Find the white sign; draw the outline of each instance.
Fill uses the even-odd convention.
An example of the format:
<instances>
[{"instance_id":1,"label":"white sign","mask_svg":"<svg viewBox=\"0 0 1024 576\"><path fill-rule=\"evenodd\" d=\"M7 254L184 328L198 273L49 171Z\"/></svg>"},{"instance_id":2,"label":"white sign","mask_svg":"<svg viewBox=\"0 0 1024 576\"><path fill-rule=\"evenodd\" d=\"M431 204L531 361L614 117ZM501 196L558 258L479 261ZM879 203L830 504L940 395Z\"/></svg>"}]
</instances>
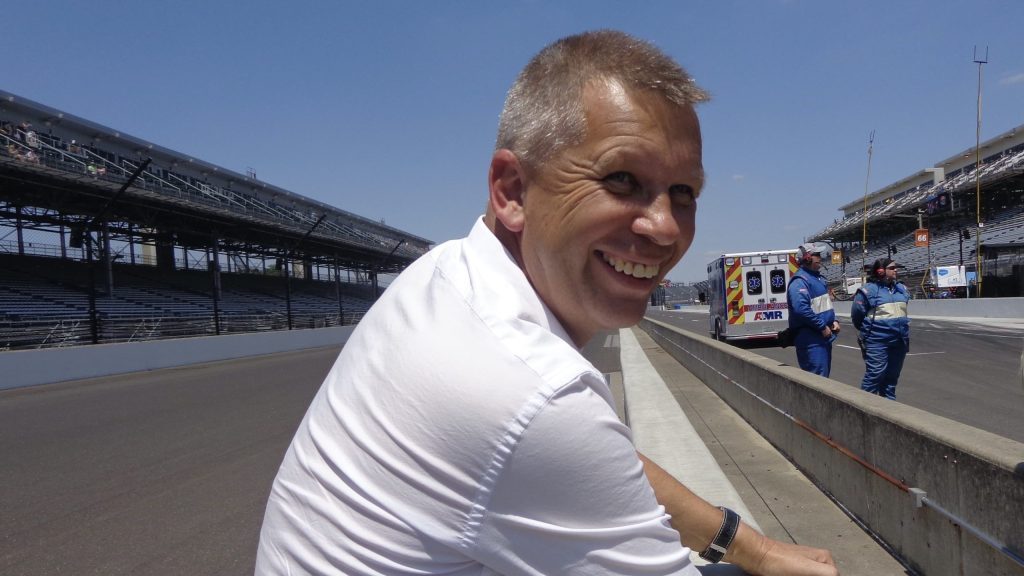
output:
<instances>
[{"instance_id":1,"label":"white sign","mask_svg":"<svg viewBox=\"0 0 1024 576\"><path fill-rule=\"evenodd\" d=\"M941 266L936 268L936 283L939 288L944 288L966 286L966 274L963 266Z\"/></svg>"},{"instance_id":2,"label":"white sign","mask_svg":"<svg viewBox=\"0 0 1024 576\"><path fill-rule=\"evenodd\" d=\"M845 284L846 292L849 296L855 294L857 290L861 287L863 283L860 277L854 278L845 278Z\"/></svg>"}]
</instances>

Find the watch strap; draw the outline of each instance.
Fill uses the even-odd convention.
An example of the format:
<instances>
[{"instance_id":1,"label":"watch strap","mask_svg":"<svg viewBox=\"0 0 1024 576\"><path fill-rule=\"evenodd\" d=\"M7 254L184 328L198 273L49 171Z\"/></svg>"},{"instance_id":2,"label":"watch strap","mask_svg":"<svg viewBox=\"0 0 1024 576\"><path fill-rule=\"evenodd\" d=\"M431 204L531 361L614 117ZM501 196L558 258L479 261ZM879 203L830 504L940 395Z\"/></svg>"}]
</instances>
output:
<instances>
[{"instance_id":1,"label":"watch strap","mask_svg":"<svg viewBox=\"0 0 1024 576\"><path fill-rule=\"evenodd\" d=\"M699 556L711 563L717 563L721 561L725 555L735 536L740 523L740 516L734 511L725 507L719 507L723 512L723 522L714 538L705 550L699 553Z\"/></svg>"}]
</instances>

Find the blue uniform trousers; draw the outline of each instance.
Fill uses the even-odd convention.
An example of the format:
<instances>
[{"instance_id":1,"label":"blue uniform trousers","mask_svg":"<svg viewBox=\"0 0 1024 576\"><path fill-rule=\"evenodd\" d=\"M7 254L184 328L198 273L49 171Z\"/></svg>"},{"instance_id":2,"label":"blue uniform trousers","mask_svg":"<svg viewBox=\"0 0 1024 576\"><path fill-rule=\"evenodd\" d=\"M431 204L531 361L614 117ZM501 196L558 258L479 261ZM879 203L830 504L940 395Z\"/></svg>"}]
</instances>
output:
<instances>
[{"instance_id":1,"label":"blue uniform trousers","mask_svg":"<svg viewBox=\"0 0 1024 576\"><path fill-rule=\"evenodd\" d=\"M907 345L901 340L893 343L867 343L865 353L866 370L861 385L862 390L894 400L895 396L895 390L907 352Z\"/></svg>"},{"instance_id":2,"label":"blue uniform trousers","mask_svg":"<svg viewBox=\"0 0 1024 576\"><path fill-rule=\"evenodd\" d=\"M831 342L823 340L819 343L803 346L796 346L796 351L798 363L802 370L826 377L829 377L831 364L832 346Z\"/></svg>"}]
</instances>

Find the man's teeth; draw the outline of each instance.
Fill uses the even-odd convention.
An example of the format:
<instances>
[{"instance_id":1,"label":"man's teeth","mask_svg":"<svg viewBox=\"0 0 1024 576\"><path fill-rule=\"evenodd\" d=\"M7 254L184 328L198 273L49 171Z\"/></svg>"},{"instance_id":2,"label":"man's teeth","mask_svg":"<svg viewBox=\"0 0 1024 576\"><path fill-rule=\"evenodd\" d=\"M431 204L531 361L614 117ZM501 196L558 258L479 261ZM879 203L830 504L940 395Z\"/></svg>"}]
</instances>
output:
<instances>
[{"instance_id":1,"label":"man's teeth","mask_svg":"<svg viewBox=\"0 0 1024 576\"><path fill-rule=\"evenodd\" d=\"M618 272L638 278L648 279L657 275L659 271L658 265L645 265L641 263L635 263L615 258L605 254L603 259L608 263Z\"/></svg>"}]
</instances>

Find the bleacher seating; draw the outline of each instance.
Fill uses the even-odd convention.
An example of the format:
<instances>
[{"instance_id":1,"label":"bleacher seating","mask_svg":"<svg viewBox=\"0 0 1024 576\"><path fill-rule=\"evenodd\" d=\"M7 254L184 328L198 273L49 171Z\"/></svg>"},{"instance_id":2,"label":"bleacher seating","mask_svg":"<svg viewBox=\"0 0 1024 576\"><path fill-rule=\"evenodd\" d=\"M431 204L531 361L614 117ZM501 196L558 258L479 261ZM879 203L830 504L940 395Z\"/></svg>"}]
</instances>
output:
<instances>
[{"instance_id":1,"label":"bleacher seating","mask_svg":"<svg viewBox=\"0 0 1024 576\"><path fill-rule=\"evenodd\" d=\"M218 289L207 271L202 247L173 245L174 255L159 257L174 270L158 269L152 252L136 259L136 249L155 246L151 237L160 226L159 218L125 221L106 238L110 252L124 259L108 268L100 261L91 272L83 261L88 257L81 246L82 224L91 218L84 200L66 206L50 199L36 206L32 188L18 189L7 205L7 217L0 225L0 349L67 345L92 341L113 342L222 333L357 323L378 295L366 277L378 273L386 277L430 249L429 241L255 179L255 173L240 174L75 117L54 111L1 90L5 105L0 112L0 168L14 177L58 182L72 191L112 191L134 179L121 191L136 200L153 201L162 206L182 206L260 231L257 238L216 238L233 247L222 252L222 264L236 264L235 271L222 270ZM266 265L266 259L296 250L296 233L337 251L312 254L304 263L313 279L283 277ZM356 283L323 281L325 270L333 272L340 266L355 272ZM261 261L260 273L248 273L251 261ZM256 254L246 253L252 241L260 247ZM188 225L169 234L189 234ZM264 230L281 232L266 236Z\"/></svg>"},{"instance_id":2,"label":"bleacher seating","mask_svg":"<svg viewBox=\"0 0 1024 576\"><path fill-rule=\"evenodd\" d=\"M90 145L73 144L59 135L33 132L30 146L27 131L19 127L19 118L0 116L0 155L57 169L66 172L119 183L125 182L142 163L138 158L125 158L103 148ZM264 201L252 195L196 178L188 174L176 172L173 166L161 167L150 163L134 185L159 194L244 214L252 218L267 219L308 229L318 221L316 214L272 201ZM425 245L403 241L398 246L396 236L380 234L367 226L355 226L344 217L324 218L319 227L324 232L336 234L352 244L377 249L395 249L397 255L414 258L425 252Z\"/></svg>"},{"instance_id":3,"label":"bleacher seating","mask_svg":"<svg viewBox=\"0 0 1024 576\"><path fill-rule=\"evenodd\" d=\"M998 155L985 159L977 176L975 165L971 164L946 176L941 182L919 186L884 201L878 201L867 209L866 216L870 227L872 222L876 222L915 208L924 204L928 198L945 193L951 193L964 190L977 180L984 184L998 178L1004 177L1008 174L1020 173L1024 168L1024 144L1004 151ZM862 211L858 211L832 223L813 236L817 238L825 238L843 234L859 228L863 225ZM988 207L982 209L992 210Z\"/></svg>"},{"instance_id":4,"label":"bleacher seating","mask_svg":"<svg viewBox=\"0 0 1024 576\"><path fill-rule=\"evenodd\" d=\"M6 256L0 256L0 348L13 348L68 345L89 342L89 271L86 263L42 257ZM217 329L213 317L212 282L209 273L197 271L162 271L150 266L115 264L113 268L113 291L106 293L101 266L97 269L95 310L105 342L128 341L176 336L211 334ZM221 332L256 331L287 328L287 291L283 277L238 273L221 273L221 298L217 304ZM292 279L290 283L292 320L294 325L302 327L350 324L360 319L373 302L372 290L364 285L341 283L341 308L345 318L339 318L338 287L334 282Z\"/></svg>"},{"instance_id":5,"label":"bleacher seating","mask_svg":"<svg viewBox=\"0 0 1024 576\"><path fill-rule=\"evenodd\" d=\"M929 226L930 244L926 247L915 247L913 230L903 230L899 232L877 236L868 242L868 251L863 260L868 264L879 258L890 256L906 268L901 274L904 282L920 296L924 295L922 284L926 284L927 271L937 266L955 266L962 262L969 271L976 267L977 254L976 249L978 241L976 223L970 219L961 220L950 218L937 220ZM986 199L994 208L987 212L980 241L983 245L1024 244L1024 202L1020 202L1020 196L1010 195L1009 200L998 197L991 197ZM859 245L848 249L846 255L851 261L844 266L827 264L823 269L830 282L837 286L841 284L844 276L853 277L860 275L861 254ZM969 233L968 239L963 237L964 229Z\"/></svg>"}]
</instances>

